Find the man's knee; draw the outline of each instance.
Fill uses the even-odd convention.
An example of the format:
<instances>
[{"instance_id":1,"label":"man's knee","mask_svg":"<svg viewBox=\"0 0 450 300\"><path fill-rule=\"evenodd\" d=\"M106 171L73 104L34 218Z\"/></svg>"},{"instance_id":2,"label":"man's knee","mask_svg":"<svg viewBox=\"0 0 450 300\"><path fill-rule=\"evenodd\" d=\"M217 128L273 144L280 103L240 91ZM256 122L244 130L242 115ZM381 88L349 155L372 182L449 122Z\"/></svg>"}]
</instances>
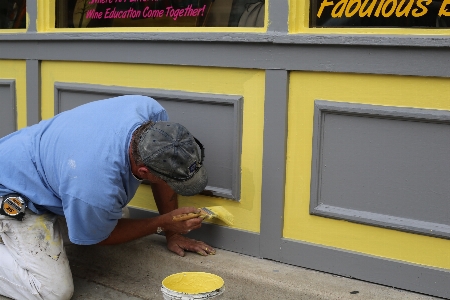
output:
<instances>
[{"instance_id":1,"label":"man's knee","mask_svg":"<svg viewBox=\"0 0 450 300\"><path fill-rule=\"evenodd\" d=\"M53 292L55 296L54 300L62 300L66 299L68 300L72 298L74 292L74 288L72 280L71 282L66 284L66 285L58 287L57 289L53 289Z\"/></svg>"},{"instance_id":2,"label":"man's knee","mask_svg":"<svg viewBox=\"0 0 450 300\"><path fill-rule=\"evenodd\" d=\"M71 299L74 292L74 287L73 282L71 279L70 281L47 287L43 287L40 291L40 293L41 297L45 300L67 300Z\"/></svg>"},{"instance_id":3,"label":"man's knee","mask_svg":"<svg viewBox=\"0 0 450 300\"><path fill-rule=\"evenodd\" d=\"M74 288L72 276L68 263L64 263L60 268L53 269L53 272L45 274L40 274L36 277L30 274L29 278L31 287L34 293L38 294L45 300L62 300L71 299L74 291ZM36 279L39 278L40 280Z\"/></svg>"}]
</instances>

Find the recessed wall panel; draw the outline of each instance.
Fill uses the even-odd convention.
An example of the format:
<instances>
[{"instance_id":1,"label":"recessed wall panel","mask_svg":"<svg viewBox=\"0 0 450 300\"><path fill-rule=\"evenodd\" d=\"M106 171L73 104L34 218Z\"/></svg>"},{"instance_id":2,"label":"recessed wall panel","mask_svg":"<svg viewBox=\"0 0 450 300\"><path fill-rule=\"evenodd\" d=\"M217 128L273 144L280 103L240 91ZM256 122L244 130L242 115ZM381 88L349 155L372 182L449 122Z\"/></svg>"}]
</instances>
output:
<instances>
[{"instance_id":1,"label":"recessed wall panel","mask_svg":"<svg viewBox=\"0 0 450 300\"><path fill-rule=\"evenodd\" d=\"M313 156L311 212L313 214L353 221L429 235L450 238L450 150L450 112L433 110L394 108L378 106L347 104L325 101L315 101L314 151Z\"/></svg>"},{"instance_id":2,"label":"recessed wall panel","mask_svg":"<svg viewBox=\"0 0 450 300\"><path fill-rule=\"evenodd\" d=\"M17 129L16 104L15 95L15 82L12 80L0 80L0 138L9 134L13 132Z\"/></svg>"}]
</instances>

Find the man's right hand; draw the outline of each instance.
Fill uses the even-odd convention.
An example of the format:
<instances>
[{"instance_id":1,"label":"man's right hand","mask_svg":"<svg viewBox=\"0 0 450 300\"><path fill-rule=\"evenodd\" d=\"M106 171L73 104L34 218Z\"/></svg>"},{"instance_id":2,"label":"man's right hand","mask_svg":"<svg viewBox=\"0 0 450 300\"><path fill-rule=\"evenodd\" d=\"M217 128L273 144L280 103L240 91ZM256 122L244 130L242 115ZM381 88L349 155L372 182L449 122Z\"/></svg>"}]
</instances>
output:
<instances>
[{"instance_id":1,"label":"man's right hand","mask_svg":"<svg viewBox=\"0 0 450 300\"><path fill-rule=\"evenodd\" d=\"M194 213L198 213L199 209L192 207L182 207L184 208L179 208L172 211L161 216L161 226L164 232L169 235L176 234L187 234L192 230L200 228L202 223L203 219L199 217L183 221L174 221L172 217L178 216L184 214Z\"/></svg>"}]
</instances>

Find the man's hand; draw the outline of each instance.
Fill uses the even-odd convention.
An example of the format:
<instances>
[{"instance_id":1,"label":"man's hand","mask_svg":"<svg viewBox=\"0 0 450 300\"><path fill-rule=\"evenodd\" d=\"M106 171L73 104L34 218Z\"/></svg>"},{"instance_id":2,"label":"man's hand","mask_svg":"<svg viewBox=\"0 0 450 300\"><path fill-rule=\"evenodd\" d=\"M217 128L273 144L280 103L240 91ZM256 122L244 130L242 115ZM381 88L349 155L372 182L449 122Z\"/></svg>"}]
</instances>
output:
<instances>
[{"instance_id":1,"label":"man's hand","mask_svg":"<svg viewBox=\"0 0 450 300\"><path fill-rule=\"evenodd\" d=\"M200 228L203 220L202 218L195 218L187 220L181 221L173 221L173 217L184 214L195 213L199 211L197 208L191 207L184 207L182 208L176 209L172 211L161 216L163 218L162 223L163 230L170 235L175 233L180 234L187 234L192 230Z\"/></svg>"},{"instance_id":2,"label":"man's hand","mask_svg":"<svg viewBox=\"0 0 450 300\"><path fill-rule=\"evenodd\" d=\"M166 236L167 242L167 248L171 251L183 257L185 254L184 250L197 253L203 256L212 255L216 253L216 250L212 247L208 245L201 241L197 241L183 236L179 234L173 234L169 236Z\"/></svg>"},{"instance_id":3,"label":"man's hand","mask_svg":"<svg viewBox=\"0 0 450 300\"><path fill-rule=\"evenodd\" d=\"M173 221L173 217L178 215L198 212L198 209L193 207L188 207L178 208L178 203L177 194L164 181L154 179L151 185L155 201L159 211L161 220L158 220L159 227L162 227L165 233L167 242L167 246L169 250L181 256L185 256L185 250L198 253L198 254L203 255L215 254L215 249L208 245L202 242L187 238L182 235L200 227L203 219L199 217L184 221Z\"/></svg>"}]
</instances>

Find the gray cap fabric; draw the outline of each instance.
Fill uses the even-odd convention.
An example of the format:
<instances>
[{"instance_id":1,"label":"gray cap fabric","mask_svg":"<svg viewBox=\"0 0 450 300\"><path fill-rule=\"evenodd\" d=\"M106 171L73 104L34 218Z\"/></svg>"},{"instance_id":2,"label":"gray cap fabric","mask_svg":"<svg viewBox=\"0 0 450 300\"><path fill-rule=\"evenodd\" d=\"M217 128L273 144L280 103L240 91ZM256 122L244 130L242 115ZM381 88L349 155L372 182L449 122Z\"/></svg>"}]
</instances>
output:
<instances>
[{"instance_id":1,"label":"gray cap fabric","mask_svg":"<svg viewBox=\"0 0 450 300\"><path fill-rule=\"evenodd\" d=\"M203 191L207 184L207 173L205 169L202 165L202 155L198 145L193 135L181 124L166 121L156 123L143 133L138 144L138 150L144 164L151 170L153 174L161 178L178 194L185 196L191 196L199 193Z\"/></svg>"}]
</instances>

